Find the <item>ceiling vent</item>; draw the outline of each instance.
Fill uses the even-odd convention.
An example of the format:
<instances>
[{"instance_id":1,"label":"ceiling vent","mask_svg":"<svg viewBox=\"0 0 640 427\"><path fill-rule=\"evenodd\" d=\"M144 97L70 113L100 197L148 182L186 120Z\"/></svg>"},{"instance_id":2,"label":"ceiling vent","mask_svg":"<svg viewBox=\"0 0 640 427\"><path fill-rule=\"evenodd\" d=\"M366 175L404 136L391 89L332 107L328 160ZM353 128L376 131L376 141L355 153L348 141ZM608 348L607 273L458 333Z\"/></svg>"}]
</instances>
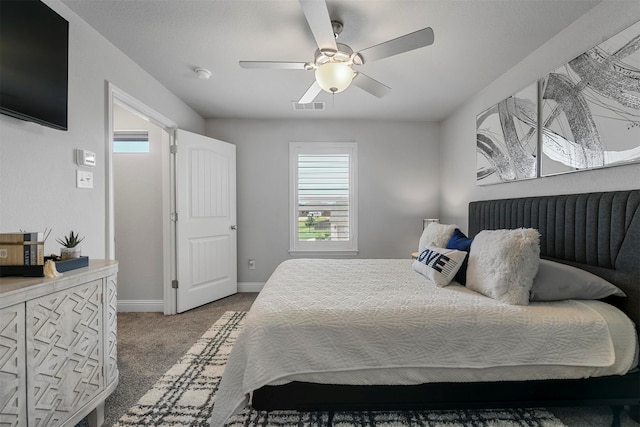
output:
<instances>
[{"instance_id":1,"label":"ceiling vent","mask_svg":"<svg viewBox=\"0 0 640 427\"><path fill-rule=\"evenodd\" d=\"M296 102L292 102L292 107L294 111L318 111L325 110L325 102L323 101L317 101L319 102L302 103Z\"/></svg>"}]
</instances>

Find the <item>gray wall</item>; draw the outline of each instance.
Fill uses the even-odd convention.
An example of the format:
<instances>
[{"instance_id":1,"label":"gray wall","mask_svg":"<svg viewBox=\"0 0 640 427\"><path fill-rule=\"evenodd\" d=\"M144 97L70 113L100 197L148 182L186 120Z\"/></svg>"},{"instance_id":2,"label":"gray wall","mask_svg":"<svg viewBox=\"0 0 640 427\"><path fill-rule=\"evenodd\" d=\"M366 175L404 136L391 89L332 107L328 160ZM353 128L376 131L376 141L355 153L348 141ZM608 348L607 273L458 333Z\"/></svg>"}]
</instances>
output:
<instances>
[{"instance_id":1,"label":"gray wall","mask_svg":"<svg viewBox=\"0 0 640 427\"><path fill-rule=\"evenodd\" d=\"M289 165L288 158L289 142L358 142L358 160L359 258L408 258L411 252L417 250L417 243L422 231L422 219L438 216L439 178L439 145L438 126L430 123L386 121L299 120L245 120L219 119L207 121L206 135L235 144L237 148L238 242L238 282L265 282L280 262L289 258ZM248 258L256 259L256 270L248 270Z\"/></svg>"},{"instance_id":2,"label":"gray wall","mask_svg":"<svg viewBox=\"0 0 640 427\"><path fill-rule=\"evenodd\" d=\"M114 130L149 130L149 153L113 153L115 227L115 257L119 261L118 284L118 301L143 300L163 301L163 265L162 176L162 149L169 146L169 135L159 127L115 105L114 110Z\"/></svg>"},{"instance_id":3,"label":"gray wall","mask_svg":"<svg viewBox=\"0 0 640 427\"><path fill-rule=\"evenodd\" d=\"M590 171L585 171L524 181L486 186L476 186L476 115L491 106L516 92L623 29L640 20L640 1L604 1L525 59L463 105L443 122L441 129L442 180L444 184L440 198L441 215L444 221L456 223L466 228L468 215L467 209L468 201L552 194L562 194L640 188L640 164L628 165Z\"/></svg>"},{"instance_id":4,"label":"gray wall","mask_svg":"<svg viewBox=\"0 0 640 427\"><path fill-rule=\"evenodd\" d=\"M45 247L45 253L60 252L54 237L60 237L72 229L87 237L82 244L84 254L94 258L105 258L105 199L106 81L111 82L121 89L177 123L182 128L199 133L204 131L204 120L183 102L165 88L59 1L45 0L48 5L70 22L69 67L68 131L60 131L0 115L0 232L9 232L24 229L41 231L46 227L54 229ZM74 151L78 147L97 153L97 164L93 169L95 185L93 190L75 189L75 174Z\"/></svg>"}]
</instances>

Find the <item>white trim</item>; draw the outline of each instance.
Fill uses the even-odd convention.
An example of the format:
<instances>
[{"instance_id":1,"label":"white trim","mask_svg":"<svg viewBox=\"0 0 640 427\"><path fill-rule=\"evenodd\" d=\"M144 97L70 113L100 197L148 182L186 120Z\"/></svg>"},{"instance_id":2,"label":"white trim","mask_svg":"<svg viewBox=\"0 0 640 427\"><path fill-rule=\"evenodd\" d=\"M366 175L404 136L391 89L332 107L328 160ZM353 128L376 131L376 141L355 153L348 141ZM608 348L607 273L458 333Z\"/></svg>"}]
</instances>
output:
<instances>
[{"instance_id":1,"label":"white trim","mask_svg":"<svg viewBox=\"0 0 640 427\"><path fill-rule=\"evenodd\" d=\"M164 300L117 300L117 312L163 312L164 308Z\"/></svg>"},{"instance_id":2,"label":"white trim","mask_svg":"<svg viewBox=\"0 0 640 427\"><path fill-rule=\"evenodd\" d=\"M238 293L253 293L260 292L264 286L265 282L238 282Z\"/></svg>"},{"instance_id":3,"label":"white trim","mask_svg":"<svg viewBox=\"0 0 640 427\"><path fill-rule=\"evenodd\" d=\"M162 160L163 248L163 309L150 311L160 311L166 314L176 314L176 291L170 283L175 276L174 257L172 232L174 225L169 218L172 208L171 182L172 178L171 163L169 148L174 142L177 127L176 123L117 87L110 82L106 82L107 100L107 113L105 166L106 214L105 229L106 241L105 254L107 259L115 259L115 228L113 182L113 105L116 104L162 128L169 136L166 145L163 137Z\"/></svg>"},{"instance_id":4,"label":"white trim","mask_svg":"<svg viewBox=\"0 0 640 427\"><path fill-rule=\"evenodd\" d=\"M346 250L290 250L289 254L293 256L305 257L306 256L310 257L317 256L347 257L354 256L358 255L359 251L357 250L352 251Z\"/></svg>"}]
</instances>

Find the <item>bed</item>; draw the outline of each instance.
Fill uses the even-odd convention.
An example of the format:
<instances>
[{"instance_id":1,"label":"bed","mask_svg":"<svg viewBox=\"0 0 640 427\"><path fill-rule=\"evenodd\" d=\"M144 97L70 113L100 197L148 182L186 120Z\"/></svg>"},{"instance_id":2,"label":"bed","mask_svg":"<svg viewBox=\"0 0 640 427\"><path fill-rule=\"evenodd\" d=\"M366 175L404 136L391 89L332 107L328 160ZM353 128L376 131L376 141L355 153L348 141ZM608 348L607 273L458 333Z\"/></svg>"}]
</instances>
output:
<instances>
[{"instance_id":1,"label":"bed","mask_svg":"<svg viewBox=\"0 0 640 427\"><path fill-rule=\"evenodd\" d=\"M294 409L308 411L478 408L607 405L613 408L613 425L618 422L621 409L628 404L632 418L638 419L640 396L636 326L640 318L640 190L471 202L469 209L469 236L476 237L490 234L482 231L525 228L539 230L539 257L584 269L615 284L627 297L607 297L606 302L570 300L515 306L499 302L458 285L426 288L409 260L288 260L276 269L248 314L246 326L233 349L217 395L212 423L219 426L231 413L249 403L258 410ZM553 324L558 316L586 326L568 350L565 326ZM553 330L547 345L533 345L540 337L521 337L522 330L538 331L540 319ZM471 336L489 326L498 333L486 334L467 352ZM488 303L506 322L483 318ZM453 307L462 311L448 320L445 314ZM362 278L358 286L350 284L349 276ZM363 313L383 319L371 322ZM456 333L445 332L454 324ZM367 342L367 351L357 344ZM396 277L391 286L387 276Z\"/></svg>"}]
</instances>

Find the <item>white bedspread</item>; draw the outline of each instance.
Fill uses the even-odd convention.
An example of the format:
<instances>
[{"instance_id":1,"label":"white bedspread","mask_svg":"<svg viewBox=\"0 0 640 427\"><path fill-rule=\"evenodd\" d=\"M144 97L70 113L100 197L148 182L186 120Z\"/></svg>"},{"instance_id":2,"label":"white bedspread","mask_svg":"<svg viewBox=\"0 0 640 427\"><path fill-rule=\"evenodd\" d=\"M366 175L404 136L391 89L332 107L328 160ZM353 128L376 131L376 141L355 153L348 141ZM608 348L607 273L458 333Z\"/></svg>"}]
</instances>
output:
<instances>
[{"instance_id":1,"label":"white bedspread","mask_svg":"<svg viewBox=\"0 0 640 427\"><path fill-rule=\"evenodd\" d=\"M328 382L360 384L412 384L448 380L430 373L445 371L492 371L514 367L523 367L524 379L540 379L535 373L548 365L550 373L568 367L579 367L574 376L623 374L629 370L635 355L635 342L617 359L606 316L614 317L615 336L635 337L634 324L618 310L598 301L566 301L515 306L503 304L457 285L439 288L411 269L411 260L372 259L368 260L334 260L298 259L286 261L279 266L265 285L247 316L245 325L232 351L217 394L212 419L212 426L221 426L227 418L247 403L251 392L265 385L296 380L321 381L324 375ZM464 374L448 381L472 381L477 376Z\"/></svg>"}]
</instances>

